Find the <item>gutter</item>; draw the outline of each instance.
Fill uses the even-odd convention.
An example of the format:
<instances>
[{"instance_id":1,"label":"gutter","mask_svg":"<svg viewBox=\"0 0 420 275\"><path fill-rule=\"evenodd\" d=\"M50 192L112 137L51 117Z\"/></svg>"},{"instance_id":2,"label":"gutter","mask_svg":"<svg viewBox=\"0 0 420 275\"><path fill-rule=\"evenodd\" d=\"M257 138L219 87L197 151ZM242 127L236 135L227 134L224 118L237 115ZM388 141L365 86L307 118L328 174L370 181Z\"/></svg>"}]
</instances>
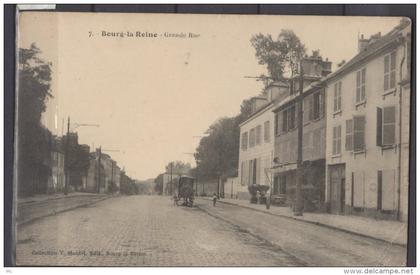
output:
<instances>
[{"instance_id":1,"label":"gutter","mask_svg":"<svg viewBox=\"0 0 420 275\"><path fill-rule=\"evenodd\" d=\"M400 64L400 85L399 90L400 88L399 95L399 142L398 163L398 187L397 191L398 195L397 215L397 219L400 220L401 197L401 166L402 152L401 154L402 146L402 83L402 69L404 62L406 58L406 45L405 40L406 39L402 38L403 46L404 51L403 52L404 54Z\"/></svg>"}]
</instances>

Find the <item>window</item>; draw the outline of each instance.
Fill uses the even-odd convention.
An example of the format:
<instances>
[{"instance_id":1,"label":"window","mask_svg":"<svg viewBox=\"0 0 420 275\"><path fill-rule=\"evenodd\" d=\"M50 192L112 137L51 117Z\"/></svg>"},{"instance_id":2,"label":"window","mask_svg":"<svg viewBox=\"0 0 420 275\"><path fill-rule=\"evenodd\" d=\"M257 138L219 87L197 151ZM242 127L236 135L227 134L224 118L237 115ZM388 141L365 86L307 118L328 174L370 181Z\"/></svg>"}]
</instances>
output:
<instances>
[{"instance_id":1,"label":"window","mask_svg":"<svg viewBox=\"0 0 420 275\"><path fill-rule=\"evenodd\" d=\"M259 124L256 128L256 143L257 145L261 144L262 127L261 125L260 125Z\"/></svg>"},{"instance_id":2,"label":"window","mask_svg":"<svg viewBox=\"0 0 420 275\"><path fill-rule=\"evenodd\" d=\"M365 90L366 76L366 68L362 68L364 69L357 71L357 75L356 94L356 103L360 103L365 101L366 100L365 96L366 96Z\"/></svg>"},{"instance_id":3,"label":"window","mask_svg":"<svg viewBox=\"0 0 420 275\"><path fill-rule=\"evenodd\" d=\"M295 128L296 114L295 109L295 105L294 105L287 110L288 116L288 129L290 132L290 130Z\"/></svg>"},{"instance_id":4,"label":"window","mask_svg":"<svg viewBox=\"0 0 420 275\"><path fill-rule=\"evenodd\" d=\"M246 150L248 145L248 132L244 132L242 135L242 141L241 146L242 150Z\"/></svg>"},{"instance_id":5,"label":"window","mask_svg":"<svg viewBox=\"0 0 420 275\"><path fill-rule=\"evenodd\" d=\"M308 96L303 99L303 123L310 121L310 113L311 109L312 109L310 105L312 104L311 100L312 96Z\"/></svg>"},{"instance_id":6,"label":"window","mask_svg":"<svg viewBox=\"0 0 420 275\"><path fill-rule=\"evenodd\" d=\"M250 130L249 139L249 147L253 147L255 146L256 138L255 132L255 128L254 128Z\"/></svg>"},{"instance_id":7,"label":"window","mask_svg":"<svg viewBox=\"0 0 420 275\"><path fill-rule=\"evenodd\" d=\"M342 83L341 81L334 84L334 112L337 112L341 110L341 91Z\"/></svg>"},{"instance_id":8,"label":"window","mask_svg":"<svg viewBox=\"0 0 420 275\"><path fill-rule=\"evenodd\" d=\"M321 93L319 92L313 94L313 112L312 119L315 120L321 118L323 113L323 97Z\"/></svg>"},{"instance_id":9,"label":"window","mask_svg":"<svg viewBox=\"0 0 420 275\"><path fill-rule=\"evenodd\" d=\"M341 153L341 125L333 127L333 155L337 155Z\"/></svg>"},{"instance_id":10,"label":"window","mask_svg":"<svg viewBox=\"0 0 420 275\"><path fill-rule=\"evenodd\" d=\"M287 109L283 111L282 114L282 129L281 129L283 133L287 132L288 121L287 116Z\"/></svg>"},{"instance_id":11,"label":"window","mask_svg":"<svg viewBox=\"0 0 420 275\"><path fill-rule=\"evenodd\" d=\"M364 151L365 149L365 117L363 116L355 116L353 119L353 134L354 132L353 139L353 148L354 152Z\"/></svg>"},{"instance_id":12,"label":"window","mask_svg":"<svg viewBox=\"0 0 420 275\"><path fill-rule=\"evenodd\" d=\"M352 119L350 120L346 120L346 133L345 146L345 150L348 151L352 151L353 149L353 121Z\"/></svg>"},{"instance_id":13,"label":"window","mask_svg":"<svg viewBox=\"0 0 420 275\"><path fill-rule=\"evenodd\" d=\"M396 87L396 52L394 51L384 57L384 91L387 91Z\"/></svg>"},{"instance_id":14,"label":"window","mask_svg":"<svg viewBox=\"0 0 420 275\"><path fill-rule=\"evenodd\" d=\"M396 107L394 106L383 107L383 109L377 107L377 146L387 146L394 145L395 143L396 118Z\"/></svg>"},{"instance_id":15,"label":"window","mask_svg":"<svg viewBox=\"0 0 420 275\"><path fill-rule=\"evenodd\" d=\"M264 124L264 140L265 142L269 142L270 140L270 121L265 121Z\"/></svg>"}]
</instances>

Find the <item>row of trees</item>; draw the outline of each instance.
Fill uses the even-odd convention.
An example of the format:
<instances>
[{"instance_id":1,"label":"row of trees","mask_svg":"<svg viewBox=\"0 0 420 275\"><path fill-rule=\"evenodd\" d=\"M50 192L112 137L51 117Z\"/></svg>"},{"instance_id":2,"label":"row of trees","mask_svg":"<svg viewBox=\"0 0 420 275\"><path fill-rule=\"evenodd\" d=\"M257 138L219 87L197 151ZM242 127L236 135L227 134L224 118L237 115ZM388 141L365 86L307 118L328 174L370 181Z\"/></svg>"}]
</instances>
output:
<instances>
[{"instance_id":1,"label":"row of trees","mask_svg":"<svg viewBox=\"0 0 420 275\"><path fill-rule=\"evenodd\" d=\"M46 108L46 100L52 96L50 92L51 72L51 63L47 63L38 57L41 52L33 43L29 49L19 49L18 85L17 102L17 117L16 121L17 135L17 172L18 194L24 196L39 193L45 193L47 188L46 183L51 172L49 168L49 164L51 160L50 150L52 137L51 132L41 124L41 117Z\"/></svg>"}]
</instances>

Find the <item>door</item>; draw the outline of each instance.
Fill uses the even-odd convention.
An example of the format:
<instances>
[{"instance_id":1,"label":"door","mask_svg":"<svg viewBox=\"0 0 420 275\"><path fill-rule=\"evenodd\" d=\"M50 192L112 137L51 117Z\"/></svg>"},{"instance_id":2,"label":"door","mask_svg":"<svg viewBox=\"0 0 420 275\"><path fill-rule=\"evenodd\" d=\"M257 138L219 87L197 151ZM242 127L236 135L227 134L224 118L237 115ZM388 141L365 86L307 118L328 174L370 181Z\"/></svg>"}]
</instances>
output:
<instances>
[{"instance_id":1,"label":"door","mask_svg":"<svg viewBox=\"0 0 420 275\"><path fill-rule=\"evenodd\" d=\"M329 166L330 180L329 179L330 189L330 212L336 214L340 214L344 213L345 203L345 167L344 163L339 165L335 165Z\"/></svg>"}]
</instances>

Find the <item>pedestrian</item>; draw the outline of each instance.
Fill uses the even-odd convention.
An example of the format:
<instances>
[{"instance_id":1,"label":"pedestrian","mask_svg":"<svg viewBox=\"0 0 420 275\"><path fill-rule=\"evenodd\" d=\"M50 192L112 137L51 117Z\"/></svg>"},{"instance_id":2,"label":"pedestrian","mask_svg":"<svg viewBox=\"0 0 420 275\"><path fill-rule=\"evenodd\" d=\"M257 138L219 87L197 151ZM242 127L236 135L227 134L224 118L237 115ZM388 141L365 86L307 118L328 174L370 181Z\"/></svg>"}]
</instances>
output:
<instances>
[{"instance_id":1,"label":"pedestrian","mask_svg":"<svg viewBox=\"0 0 420 275\"><path fill-rule=\"evenodd\" d=\"M216 205L217 197L216 193L213 193L213 204L214 208Z\"/></svg>"}]
</instances>

